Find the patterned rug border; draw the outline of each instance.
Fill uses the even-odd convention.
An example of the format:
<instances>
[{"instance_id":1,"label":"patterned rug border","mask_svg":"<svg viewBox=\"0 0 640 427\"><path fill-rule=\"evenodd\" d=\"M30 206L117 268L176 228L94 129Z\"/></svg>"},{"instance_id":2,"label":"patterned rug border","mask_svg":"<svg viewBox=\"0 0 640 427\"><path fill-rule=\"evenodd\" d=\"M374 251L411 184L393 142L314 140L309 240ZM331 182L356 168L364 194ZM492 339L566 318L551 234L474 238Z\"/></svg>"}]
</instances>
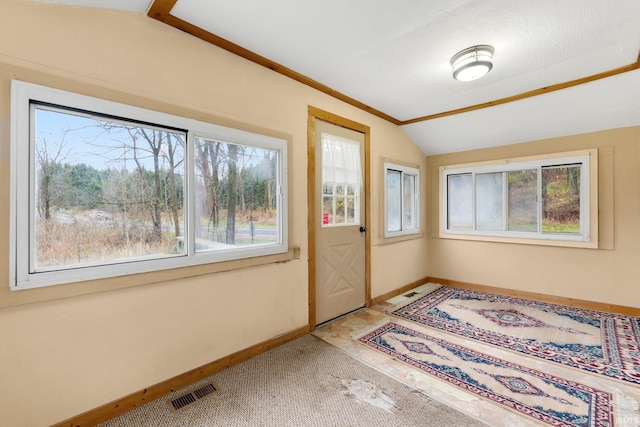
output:
<instances>
[{"instance_id":1,"label":"patterned rug border","mask_svg":"<svg viewBox=\"0 0 640 427\"><path fill-rule=\"evenodd\" d=\"M434 294L445 293L463 292L469 295L487 295L491 297L564 312L570 315L591 316L612 321L616 319L640 319L637 317L613 313L552 303L495 293L448 286L442 286L429 292L419 294L409 300L385 309L386 314L411 323L446 333L453 336L462 337L516 353L525 356L548 361L564 367L601 376L628 384L640 385L640 361L637 370L626 369L621 366L606 366L600 369L593 364L575 359L556 360L548 355L541 355L520 350L514 345L508 346L497 343L485 337L481 338L476 334L466 334L444 327L440 327L418 321L406 316L395 313L425 298L434 298ZM612 346L610 341L602 345ZM439 302L447 298L439 297ZM515 338L514 342L519 341Z\"/></svg>"},{"instance_id":2,"label":"patterned rug border","mask_svg":"<svg viewBox=\"0 0 640 427\"><path fill-rule=\"evenodd\" d=\"M463 379L437 370L409 357L385 348L370 342L372 338L383 334L394 328L404 332L414 334L419 337L436 343L445 345L463 352L537 377L545 381L553 381L563 386L577 389L582 393L590 394L595 402L592 413L596 419L590 419L585 426L594 427L614 427L613 400L612 394L578 382L569 380L533 369L450 342L396 323L391 320L379 322L375 327L369 327L353 335L354 340L360 344L414 367L437 379L442 380L461 389L472 393L479 398L499 404L502 408L537 421L541 421L549 425L565 427L575 427L575 424L569 423L509 397L482 389L473 384L466 383Z\"/></svg>"}]
</instances>

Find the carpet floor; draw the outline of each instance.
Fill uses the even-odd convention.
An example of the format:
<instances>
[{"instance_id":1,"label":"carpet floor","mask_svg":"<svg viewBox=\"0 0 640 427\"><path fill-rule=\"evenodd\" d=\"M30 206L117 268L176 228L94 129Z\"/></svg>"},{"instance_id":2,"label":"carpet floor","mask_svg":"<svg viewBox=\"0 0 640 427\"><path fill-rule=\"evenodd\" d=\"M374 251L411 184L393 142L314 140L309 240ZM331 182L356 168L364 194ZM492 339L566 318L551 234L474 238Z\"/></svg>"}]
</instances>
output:
<instances>
[{"instance_id":1,"label":"carpet floor","mask_svg":"<svg viewBox=\"0 0 640 427\"><path fill-rule=\"evenodd\" d=\"M398 426L481 426L485 424L425 395L419 391L399 382L350 356L343 351L311 335L307 335L161 398L106 422L102 427L131 426ZM198 389L213 381L218 387L218 391L175 412L171 411L168 402L189 391Z\"/></svg>"}]
</instances>

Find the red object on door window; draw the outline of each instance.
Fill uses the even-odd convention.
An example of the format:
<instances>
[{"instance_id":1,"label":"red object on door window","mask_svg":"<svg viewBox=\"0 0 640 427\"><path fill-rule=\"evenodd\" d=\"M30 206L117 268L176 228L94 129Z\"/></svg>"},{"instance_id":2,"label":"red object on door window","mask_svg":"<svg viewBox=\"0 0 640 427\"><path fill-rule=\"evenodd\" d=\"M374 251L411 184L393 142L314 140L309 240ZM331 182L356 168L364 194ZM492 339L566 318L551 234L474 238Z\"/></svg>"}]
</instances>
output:
<instances>
[{"instance_id":1,"label":"red object on door window","mask_svg":"<svg viewBox=\"0 0 640 427\"><path fill-rule=\"evenodd\" d=\"M322 224L325 225L329 224L329 214L327 213L323 213L322 220Z\"/></svg>"}]
</instances>

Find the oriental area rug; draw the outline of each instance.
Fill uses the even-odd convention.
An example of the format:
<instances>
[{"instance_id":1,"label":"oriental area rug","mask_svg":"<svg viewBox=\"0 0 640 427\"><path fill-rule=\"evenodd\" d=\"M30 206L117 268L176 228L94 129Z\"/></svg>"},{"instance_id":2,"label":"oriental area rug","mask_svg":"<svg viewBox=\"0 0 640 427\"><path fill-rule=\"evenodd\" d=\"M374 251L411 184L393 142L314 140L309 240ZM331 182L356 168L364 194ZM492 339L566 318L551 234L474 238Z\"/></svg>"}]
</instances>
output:
<instances>
[{"instance_id":1,"label":"oriental area rug","mask_svg":"<svg viewBox=\"0 0 640 427\"><path fill-rule=\"evenodd\" d=\"M425 326L463 337L555 363L638 385L640 381L640 318L548 303L483 292L444 286L390 310L388 314Z\"/></svg>"},{"instance_id":2,"label":"oriental area rug","mask_svg":"<svg viewBox=\"0 0 640 427\"><path fill-rule=\"evenodd\" d=\"M485 399L488 399L513 411L532 418L541 423L556 426L612 427L614 423L612 395L589 385L567 380L489 355L445 340L411 328L389 321L355 338L361 343L410 365L426 373Z\"/></svg>"}]
</instances>

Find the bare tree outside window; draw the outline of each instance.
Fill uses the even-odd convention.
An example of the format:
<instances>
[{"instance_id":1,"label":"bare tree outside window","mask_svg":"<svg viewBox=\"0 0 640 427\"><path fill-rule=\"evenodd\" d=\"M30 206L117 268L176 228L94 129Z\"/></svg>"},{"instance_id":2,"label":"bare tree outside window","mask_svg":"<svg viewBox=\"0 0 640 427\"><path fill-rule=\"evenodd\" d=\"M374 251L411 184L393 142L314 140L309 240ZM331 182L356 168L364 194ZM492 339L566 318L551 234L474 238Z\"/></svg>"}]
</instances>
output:
<instances>
[{"instance_id":1,"label":"bare tree outside window","mask_svg":"<svg viewBox=\"0 0 640 427\"><path fill-rule=\"evenodd\" d=\"M276 194L278 157L276 151L196 137L194 150L195 154L196 174L196 252L203 252L238 246L269 244L275 243L279 234L276 207Z\"/></svg>"},{"instance_id":2,"label":"bare tree outside window","mask_svg":"<svg viewBox=\"0 0 640 427\"><path fill-rule=\"evenodd\" d=\"M100 263L160 254L173 254L177 236L181 234L183 219L184 134L136 124L86 116L62 109L38 107L35 114L38 133L34 142L38 161L36 172L37 214L36 223L36 268L47 268L92 263Z\"/></svg>"},{"instance_id":3,"label":"bare tree outside window","mask_svg":"<svg viewBox=\"0 0 640 427\"><path fill-rule=\"evenodd\" d=\"M285 139L38 85L12 80L11 133L9 275L11 289L18 290L137 274L288 253L287 153L288 143ZM261 258L256 263L271 262Z\"/></svg>"}]
</instances>

